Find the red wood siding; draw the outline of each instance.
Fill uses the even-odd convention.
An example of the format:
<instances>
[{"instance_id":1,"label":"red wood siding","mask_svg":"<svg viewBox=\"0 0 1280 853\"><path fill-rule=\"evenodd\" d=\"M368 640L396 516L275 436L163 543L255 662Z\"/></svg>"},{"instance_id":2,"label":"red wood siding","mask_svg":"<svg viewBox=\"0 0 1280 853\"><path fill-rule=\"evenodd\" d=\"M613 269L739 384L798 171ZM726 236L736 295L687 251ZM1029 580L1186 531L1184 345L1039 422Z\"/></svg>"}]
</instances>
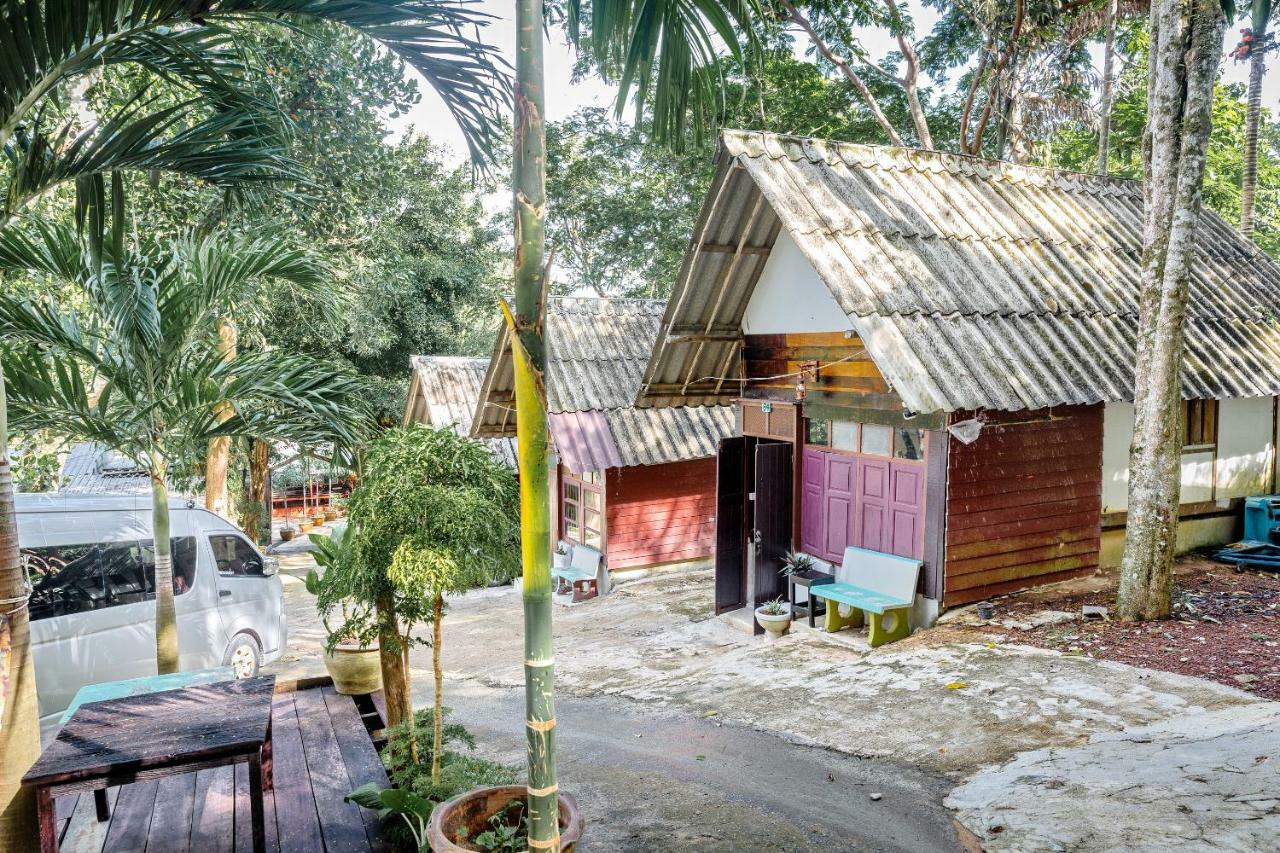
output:
<instances>
[{"instance_id":1,"label":"red wood siding","mask_svg":"<svg viewBox=\"0 0 1280 853\"><path fill-rule=\"evenodd\" d=\"M968 446L950 438L947 484L944 596L945 605L954 606L1036 585L1093 572L1098 566L1100 545L1103 406L1059 407L1051 411L984 413L987 423L978 439ZM969 418L967 413L956 413L953 420Z\"/></svg>"},{"instance_id":2,"label":"red wood siding","mask_svg":"<svg viewBox=\"0 0 1280 853\"><path fill-rule=\"evenodd\" d=\"M713 553L715 541L715 498L716 464L714 457L670 464L610 469L606 478L607 558L611 570L708 557Z\"/></svg>"}]
</instances>

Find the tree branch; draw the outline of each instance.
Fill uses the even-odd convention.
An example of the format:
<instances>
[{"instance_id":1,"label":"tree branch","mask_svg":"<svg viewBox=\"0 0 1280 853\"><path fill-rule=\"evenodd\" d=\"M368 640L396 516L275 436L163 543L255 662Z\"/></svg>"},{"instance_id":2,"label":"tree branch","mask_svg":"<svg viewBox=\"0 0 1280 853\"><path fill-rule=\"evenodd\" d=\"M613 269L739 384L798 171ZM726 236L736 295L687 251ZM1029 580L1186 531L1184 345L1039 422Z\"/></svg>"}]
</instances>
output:
<instances>
[{"instance_id":1,"label":"tree branch","mask_svg":"<svg viewBox=\"0 0 1280 853\"><path fill-rule=\"evenodd\" d=\"M913 46L906 37L902 24L901 15L895 0L884 0L891 18L891 25L905 63L905 75L898 81L906 92L909 108L921 147L930 150L935 148L918 92L919 60Z\"/></svg>"}]
</instances>

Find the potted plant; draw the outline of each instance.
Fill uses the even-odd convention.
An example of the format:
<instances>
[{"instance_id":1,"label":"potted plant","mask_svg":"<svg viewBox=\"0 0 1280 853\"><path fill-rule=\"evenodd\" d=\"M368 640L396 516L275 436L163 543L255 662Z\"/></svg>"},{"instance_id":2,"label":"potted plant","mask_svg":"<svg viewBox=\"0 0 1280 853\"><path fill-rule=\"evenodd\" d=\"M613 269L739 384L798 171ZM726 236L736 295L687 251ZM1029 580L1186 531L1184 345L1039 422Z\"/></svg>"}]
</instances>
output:
<instances>
[{"instance_id":1,"label":"potted plant","mask_svg":"<svg viewBox=\"0 0 1280 853\"><path fill-rule=\"evenodd\" d=\"M339 511L331 504L326 507L323 513L323 519L326 523L338 520L340 516Z\"/></svg>"},{"instance_id":2,"label":"potted plant","mask_svg":"<svg viewBox=\"0 0 1280 853\"><path fill-rule=\"evenodd\" d=\"M298 528L301 533L308 533L313 527L313 522L308 518L304 518L298 523Z\"/></svg>"},{"instance_id":3,"label":"potted plant","mask_svg":"<svg viewBox=\"0 0 1280 853\"><path fill-rule=\"evenodd\" d=\"M432 811L427 832L427 839L432 853L455 853L462 851L528 850L527 786L510 785L478 789L440 804ZM585 825L575 799L567 793L558 793L558 814L560 833L560 852L572 853Z\"/></svg>"},{"instance_id":4,"label":"potted plant","mask_svg":"<svg viewBox=\"0 0 1280 853\"><path fill-rule=\"evenodd\" d=\"M788 602L781 598L777 598L762 605L755 610L756 620L772 639L781 638L787 631L792 620L791 608Z\"/></svg>"},{"instance_id":5,"label":"potted plant","mask_svg":"<svg viewBox=\"0 0 1280 853\"><path fill-rule=\"evenodd\" d=\"M280 534L281 540L287 542L293 540L297 531L295 528L289 525L286 525L280 528Z\"/></svg>"},{"instance_id":6,"label":"potted plant","mask_svg":"<svg viewBox=\"0 0 1280 853\"><path fill-rule=\"evenodd\" d=\"M780 576L787 577L797 574L801 574L814 568L816 564L813 557L802 552L788 551L783 557L783 565L779 572Z\"/></svg>"},{"instance_id":7,"label":"potted plant","mask_svg":"<svg viewBox=\"0 0 1280 853\"><path fill-rule=\"evenodd\" d=\"M370 694L381 688L381 662L375 627L367 609L353 603L347 592L347 585L352 581L353 533L349 525L336 525L331 535L311 534L309 538L315 547L314 559L326 571L322 577L314 569L307 573L305 588L317 598L317 607L327 634L323 660L337 692L344 695ZM336 629L329 624L329 617L335 607L341 610L342 624Z\"/></svg>"}]
</instances>

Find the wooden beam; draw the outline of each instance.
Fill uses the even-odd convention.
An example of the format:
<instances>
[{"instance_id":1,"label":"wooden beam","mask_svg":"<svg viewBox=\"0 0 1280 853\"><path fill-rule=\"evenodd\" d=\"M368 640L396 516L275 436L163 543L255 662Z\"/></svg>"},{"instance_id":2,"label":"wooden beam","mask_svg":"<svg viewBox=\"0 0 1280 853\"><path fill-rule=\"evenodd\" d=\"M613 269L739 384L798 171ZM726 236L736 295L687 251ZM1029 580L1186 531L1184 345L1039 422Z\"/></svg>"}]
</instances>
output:
<instances>
[{"instance_id":1,"label":"wooden beam","mask_svg":"<svg viewBox=\"0 0 1280 853\"><path fill-rule=\"evenodd\" d=\"M666 340L668 344L706 343L711 342L720 342L741 344L745 337L740 333L726 333L720 334L712 333L710 334L695 334L669 335Z\"/></svg>"},{"instance_id":2,"label":"wooden beam","mask_svg":"<svg viewBox=\"0 0 1280 853\"><path fill-rule=\"evenodd\" d=\"M704 243L699 246L700 251L711 253L738 254L752 256L769 256L772 246L761 246L745 245L740 248L735 244Z\"/></svg>"}]
</instances>

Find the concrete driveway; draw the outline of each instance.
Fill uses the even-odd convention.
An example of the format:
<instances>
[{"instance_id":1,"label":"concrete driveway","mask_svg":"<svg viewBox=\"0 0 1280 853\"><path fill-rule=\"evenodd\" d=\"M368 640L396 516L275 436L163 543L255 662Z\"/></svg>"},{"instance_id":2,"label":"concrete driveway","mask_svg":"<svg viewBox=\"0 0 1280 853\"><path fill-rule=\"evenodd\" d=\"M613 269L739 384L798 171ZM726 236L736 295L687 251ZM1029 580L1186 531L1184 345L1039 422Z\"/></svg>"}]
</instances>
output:
<instances>
[{"instance_id":1,"label":"concrete driveway","mask_svg":"<svg viewBox=\"0 0 1280 853\"><path fill-rule=\"evenodd\" d=\"M824 748L867 764L872 786L903 772L920 795L903 817L907 827L918 814L921 838L942 840L936 821L922 817L941 800L939 791L971 774L1006 763L1025 750L1084 746L1092 737L1181 717L1257 704L1248 694L1207 681L1023 647L964 641L942 627L876 650L848 634L829 635L802 627L777 642L755 637L711 615L711 571L701 568L619 584L608 598L556 609L557 688L566 708L581 707L585 718L607 722L625 707L699 726L709 719L723 724L718 732L749 727L788 743ZM519 702L523 683L519 597L514 589L475 591L451 603L444 630L446 681L465 722L478 706L468 704L464 691L486 689L493 703ZM280 672L318 672L322 632L306 592L292 582L286 594L291 623L290 654L276 666ZM750 802L751 793L768 789L756 773L728 765L742 792L725 795L769 815L785 805L784 800ZM411 657L416 694L426 698L430 676L429 650L420 649ZM606 741L598 741L583 753L598 765L611 754ZM777 744L779 759L805 767L814 751L791 754ZM571 701L602 699L631 701L593 709ZM858 787L827 799L834 804L858 799ZM520 735L518 714L509 724L509 731ZM572 744L572 726L564 725L564 740ZM710 849L692 843L666 849ZM724 779L707 786L719 791ZM875 833L865 840L877 848Z\"/></svg>"}]
</instances>

